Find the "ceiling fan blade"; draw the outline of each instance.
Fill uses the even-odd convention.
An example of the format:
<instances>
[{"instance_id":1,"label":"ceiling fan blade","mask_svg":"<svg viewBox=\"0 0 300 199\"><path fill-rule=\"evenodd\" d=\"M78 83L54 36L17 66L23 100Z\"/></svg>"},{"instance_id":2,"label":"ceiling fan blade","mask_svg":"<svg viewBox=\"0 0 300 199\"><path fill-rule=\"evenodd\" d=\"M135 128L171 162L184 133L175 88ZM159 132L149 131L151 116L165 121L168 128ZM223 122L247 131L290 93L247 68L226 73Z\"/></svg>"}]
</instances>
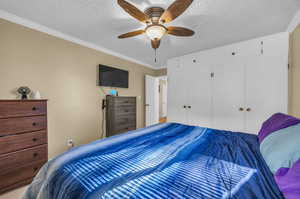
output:
<instances>
[{"instance_id":1,"label":"ceiling fan blade","mask_svg":"<svg viewBox=\"0 0 300 199\"><path fill-rule=\"evenodd\" d=\"M168 30L167 33L175 36L192 36L196 33L194 31L186 28L181 27L177 27L171 26L172 27L167 27Z\"/></svg>"},{"instance_id":2,"label":"ceiling fan blade","mask_svg":"<svg viewBox=\"0 0 300 199\"><path fill-rule=\"evenodd\" d=\"M135 31L123 34L117 37L120 39L122 39L136 36L144 33L144 30L139 30Z\"/></svg>"},{"instance_id":3,"label":"ceiling fan blade","mask_svg":"<svg viewBox=\"0 0 300 199\"><path fill-rule=\"evenodd\" d=\"M147 22L145 21L149 20L148 16L133 5L128 2L124 0L118 0L118 4L129 14L136 19L142 22Z\"/></svg>"},{"instance_id":4,"label":"ceiling fan blade","mask_svg":"<svg viewBox=\"0 0 300 199\"><path fill-rule=\"evenodd\" d=\"M160 44L160 40L156 40L158 39L154 40L151 40L151 42L152 48L156 49L159 48Z\"/></svg>"},{"instance_id":5,"label":"ceiling fan blade","mask_svg":"<svg viewBox=\"0 0 300 199\"><path fill-rule=\"evenodd\" d=\"M161 22L163 23L167 23L172 21L179 16L190 6L193 1L194 0L176 0L174 3L169 6L167 10L165 10L160 19Z\"/></svg>"}]
</instances>

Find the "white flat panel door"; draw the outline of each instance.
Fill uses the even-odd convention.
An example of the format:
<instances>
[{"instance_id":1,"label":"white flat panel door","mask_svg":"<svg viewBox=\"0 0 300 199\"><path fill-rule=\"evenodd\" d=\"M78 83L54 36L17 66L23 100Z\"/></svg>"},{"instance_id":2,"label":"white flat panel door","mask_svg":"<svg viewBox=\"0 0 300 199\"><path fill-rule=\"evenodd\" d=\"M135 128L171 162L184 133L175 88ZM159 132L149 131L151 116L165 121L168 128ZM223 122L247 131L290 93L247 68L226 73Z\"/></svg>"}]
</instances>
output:
<instances>
[{"instance_id":1,"label":"white flat panel door","mask_svg":"<svg viewBox=\"0 0 300 199\"><path fill-rule=\"evenodd\" d=\"M211 69L210 65L202 60L200 55L195 54L197 55L187 56L183 63L186 67L187 72L186 77L186 83L187 87L185 88L187 92L187 116L188 124L198 126L207 127L211 127L211 111L212 107L211 78Z\"/></svg>"},{"instance_id":2,"label":"white flat panel door","mask_svg":"<svg viewBox=\"0 0 300 199\"><path fill-rule=\"evenodd\" d=\"M186 113L186 109L184 107L186 104L187 96L187 85L185 75L185 66L183 66L180 62L180 58L176 58L178 59L172 59L168 61L168 89L167 94L168 98L167 109L167 118L168 122L187 123Z\"/></svg>"},{"instance_id":3,"label":"white flat panel door","mask_svg":"<svg viewBox=\"0 0 300 199\"><path fill-rule=\"evenodd\" d=\"M155 124L159 123L159 90L158 92L159 86L159 79L148 75L146 75L145 78L145 86L146 90L145 94L146 98L145 100L146 118L146 126L154 125Z\"/></svg>"},{"instance_id":4,"label":"white flat panel door","mask_svg":"<svg viewBox=\"0 0 300 199\"><path fill-rule=\"evenodd\" d=\"M250 59L245 62L247 63L246 70L246 109L249 109L246 112L246 132L257 134L263 122L274 113L280 112L287 113L288 85L288 80L287 76L288 71L287 67L288 63L288 34L286 33L275 35L264 38L260 41L257 41L252 49L255 49L255 53L251 53Z\"/></svg>"},{"instance_id":5,"label":"white flat panel door","mask_svg":"<svg viewBox=\"0 0 300 199\"><path fill-rule=\"evenodd\" d=\"M225 130L238 131L244 131L244 111L239 109L244 107L244 66L240 60L239 55L232 56L230 51L223 51L221 56L219 56L218 64L214 66L213 89L213 128Z\"/></svg>"}]
</instances>

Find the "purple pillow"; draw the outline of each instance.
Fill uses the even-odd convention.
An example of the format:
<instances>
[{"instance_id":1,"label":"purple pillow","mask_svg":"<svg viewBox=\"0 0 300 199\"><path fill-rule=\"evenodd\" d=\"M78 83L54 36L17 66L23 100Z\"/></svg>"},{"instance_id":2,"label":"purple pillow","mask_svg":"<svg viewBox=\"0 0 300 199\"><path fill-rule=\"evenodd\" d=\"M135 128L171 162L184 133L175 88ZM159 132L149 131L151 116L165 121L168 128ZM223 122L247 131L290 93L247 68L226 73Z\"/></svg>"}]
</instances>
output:
<instances>
[{"instance_id":1,"label":"purple pillow","mask_svg":"<svg viewBox=\"0 0 300 199\"><path fill-rule=\"evenodd\" d=\"M285 197L287 199L299 199L300 197L300 158L297 162L296 161L292 167L293 168L281 168L276 172L275 176L275 180L281 191Z\"/></svg>"},{"instance_id":2,"label":"purple pillow","mask_svg":"<svg viewBox=\"0 0 300 199\"><path fill-rule=\"evenodd\" d=\"M260 143L264 140L263 139L273 132L281 129L286 128L290 126L296 125L296 124L300 123L300 119L281 113L277 113L273 115L270 118L264 122L258 134L258 138Z\"/></svg>"}]
</instances>

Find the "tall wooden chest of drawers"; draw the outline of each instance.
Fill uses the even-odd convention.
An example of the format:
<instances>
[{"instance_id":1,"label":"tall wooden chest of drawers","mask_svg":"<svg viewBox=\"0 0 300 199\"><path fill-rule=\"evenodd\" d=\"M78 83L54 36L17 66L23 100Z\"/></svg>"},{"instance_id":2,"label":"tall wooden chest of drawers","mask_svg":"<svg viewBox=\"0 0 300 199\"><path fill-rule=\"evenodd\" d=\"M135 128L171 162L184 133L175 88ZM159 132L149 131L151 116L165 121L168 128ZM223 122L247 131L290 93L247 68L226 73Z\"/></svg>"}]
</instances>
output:
<instances>
[{"instance_id":1,"label":"tall wooden chest of drawers","mask_svg":"<svg viewBox=\"0 0 300 199\"><path fill-rule=\"evenodd\" d=\"M107 137L115 135L132 130L136 130L136 97L123 97L111 96L107 96L106 99L106 135Z\"/></svg>"},{"instance_id":2,"label":"tall wooden chest of drawers","mask_svg":"<svg viewBox=\"0 0 300 199\"><path fill-rule=\"evenodd\" d=\"M0 194L13 189L30 183L41 167L48 159L47 140L47 100L0 100Z\"/></svg>"}]
</instances>

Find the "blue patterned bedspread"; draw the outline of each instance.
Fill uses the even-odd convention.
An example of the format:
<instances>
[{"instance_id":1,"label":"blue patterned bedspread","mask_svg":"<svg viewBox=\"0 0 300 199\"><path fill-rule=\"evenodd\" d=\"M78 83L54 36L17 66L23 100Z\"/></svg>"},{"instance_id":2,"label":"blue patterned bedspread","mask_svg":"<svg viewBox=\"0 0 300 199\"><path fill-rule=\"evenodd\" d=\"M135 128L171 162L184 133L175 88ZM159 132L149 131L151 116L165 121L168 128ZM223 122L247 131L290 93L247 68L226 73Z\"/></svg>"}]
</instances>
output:
<instances>
[{"instance_id":1,"label":"blue patterned bedspread","mask_svg":"<svg viewBox=\"0 0 300 199\"><path fill-rule=\"evenodd\" d=\"M247 134L230 132L173 123L167 123L153 126L97 141L90 144L73 149L48 162L39 172L25 194L24 199L98 199L102 198L159 199L171 198L202 199L236 198L243 199L278 199L283 198L273 179L272 175L259 151L259 145L256 136Z\"/></svg>"}]
</instances>

